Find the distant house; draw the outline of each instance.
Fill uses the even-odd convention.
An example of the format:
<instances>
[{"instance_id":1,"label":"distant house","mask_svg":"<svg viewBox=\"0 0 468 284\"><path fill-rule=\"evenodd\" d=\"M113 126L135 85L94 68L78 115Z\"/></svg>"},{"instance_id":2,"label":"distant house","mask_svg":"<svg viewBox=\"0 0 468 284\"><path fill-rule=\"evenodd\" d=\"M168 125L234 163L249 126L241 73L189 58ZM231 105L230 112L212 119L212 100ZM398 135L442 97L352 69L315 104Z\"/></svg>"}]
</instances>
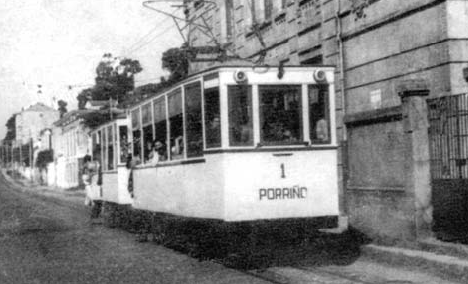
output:
<instances>
[{"instance_id":1,"label":"distant house","mask_svg":"<svg viewBox=\"0 0 468 284\"><path fill-rule=\"evenodd\" d=\"M24 110L16 114L15 120L16 126L16 144L22 144L29 143L32 138L33 143L37 143L41 135L41 131L45 129L50 127L60 116L59 111L52 108L41 103L37 103Z\"/></svg>"}]
</instances>

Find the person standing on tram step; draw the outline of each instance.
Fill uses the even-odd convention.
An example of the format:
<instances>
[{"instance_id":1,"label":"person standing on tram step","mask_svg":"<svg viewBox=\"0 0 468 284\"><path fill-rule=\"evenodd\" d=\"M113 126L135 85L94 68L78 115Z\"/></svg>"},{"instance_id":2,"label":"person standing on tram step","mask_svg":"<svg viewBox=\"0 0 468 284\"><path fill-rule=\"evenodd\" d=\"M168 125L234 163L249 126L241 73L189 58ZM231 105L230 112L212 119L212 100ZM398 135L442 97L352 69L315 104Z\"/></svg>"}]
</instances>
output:
<instances>
[{"instance_id":1,"label":"person standing on tram step","mask_svg":"<svg viewBox=\"0 0 468 284\"><path fill-rule=\"evenodd\" d=\"M83 180L85 183L86 194L85 201L85 205L91 206L91 218L92 224L100 223L99 218L101 213L102 207L101 192L102 178L100 164L96 157L92 162L90 157L88 155L84 157L85 164L84 169Z\"/></svg>"},{"instance_id":2,"label":"person standing on tram step","mask_svg":"<svg viewBox=\"0 0 468 284\"><path fill-rule=\"evenodd\" d=\"M92 172L90 164L91 162L91 156L87 155L85 155L83 159L82 179L85 186L85 200L84 202L86 206L91 206L92 204L92 200L90 197L91 188L91 184Z\"/></svg>"}]
</instances>

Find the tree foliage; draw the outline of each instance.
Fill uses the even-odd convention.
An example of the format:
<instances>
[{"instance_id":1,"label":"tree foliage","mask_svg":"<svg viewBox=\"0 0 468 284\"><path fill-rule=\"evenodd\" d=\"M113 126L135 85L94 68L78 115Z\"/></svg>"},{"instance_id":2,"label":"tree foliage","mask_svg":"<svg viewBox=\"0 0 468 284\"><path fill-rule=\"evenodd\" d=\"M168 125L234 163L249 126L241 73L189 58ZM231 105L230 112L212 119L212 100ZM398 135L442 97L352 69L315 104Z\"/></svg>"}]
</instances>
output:
<instances>
[{"instance_id":1,"label":"tree foliage","mask_svg":"<svg viewBox=\"0 0 468 284\"><path fill-rule=\"evenodd\" d=\"M121 104L129 99L129 92L134 89L134 75L142 71L143 70L138 60L135 60L127 58L121 58L113 57L111 53L106 53L96 68L95 85L91 88L85 89L81 91L77 98L79 108L83 110L88 100L107 100L111 99L116 100Z\"/></svg>"},{"instance_id":2,"label":"tree foliage","mask_svg":"<svg viewBox=\"0 0 468 284\"><path fill-rule=\"evenodd\" d=\"M6 143L12 143L10 142L16 139L16 116L14 113L7 121L5 125L7 129L7 132L5 136L4 141Z\"/></svg>"},{"instance_id":3,"label":"tree foliage","mask_svg":"<svg viewBox=\"0 0 468 284\"><path fill-rule=\"evenodd\" d=\"M163 53L162 58L162 67L170 72L170 74L167 81L172 84L181 80L187 77L188 73L189 63L189 57L185 48L170 48Z\"/></svg>"},{"instance_id":4,"label":"tree foliage","mask_svg":"<svg viewBox=\"0 0 468 284\"><path fill-rule=\"evenodd\" d=\"M47 150L43 150L39 152L38 153L36 160L36 167L42 169L46 168L48 164L54 161L54 157L52 148Z\"/></svg>"},{"instance_id":5,"label":"tree foliage","mask_svg":"<svg viewBox=\"0 0 468 284\"><path fill-rule=\"evenodd\" d=\"M60 118L62 118L65 113L67 113L67 102L66 102L63 100L59 100L58 103L58 109L60 114Z\"/></svg>"}]
</instances>

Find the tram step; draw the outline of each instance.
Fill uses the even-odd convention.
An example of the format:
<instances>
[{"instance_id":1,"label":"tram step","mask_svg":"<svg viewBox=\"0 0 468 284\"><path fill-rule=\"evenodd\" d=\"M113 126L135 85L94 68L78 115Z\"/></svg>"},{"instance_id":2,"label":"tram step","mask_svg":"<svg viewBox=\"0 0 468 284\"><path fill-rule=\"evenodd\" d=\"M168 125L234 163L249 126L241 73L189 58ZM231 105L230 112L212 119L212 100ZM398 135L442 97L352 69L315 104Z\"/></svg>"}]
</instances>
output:
<instances>
[{"instance_id":1,"label":"tram step","mask_svg":"<svg viewBox=\"0 0 468 284\"><path fill-rule=\"evenodd\" d=\"M373 244L362 246L362 254L363 258L382 263L385 263L395 267L405 267L411 269L428 272L440 276L441 278L459 281L462 283L468 283L468 256L456 256L439 251L435 252L421 249L412 249L397 247L380 246Z\"/></svg>"}]
</instances>

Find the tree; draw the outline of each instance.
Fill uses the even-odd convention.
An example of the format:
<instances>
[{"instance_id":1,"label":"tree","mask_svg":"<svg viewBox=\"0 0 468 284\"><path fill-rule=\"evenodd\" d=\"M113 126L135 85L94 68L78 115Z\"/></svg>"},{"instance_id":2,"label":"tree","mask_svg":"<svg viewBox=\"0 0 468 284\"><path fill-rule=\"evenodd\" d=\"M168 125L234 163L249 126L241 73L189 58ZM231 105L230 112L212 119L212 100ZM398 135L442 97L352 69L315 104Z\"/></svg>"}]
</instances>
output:
<instances>
[{"instance_id":1,"label":"tree","mask_svg":"<svg viewBox=\"0 0 468 284\"><path fill-rule=\"evenodd\" d=\"M16 139L16 116L14 113L7 121L7 122L5 125L7 129L7 132L4 139L4 142L10 144L11 142L12 141Z\"/></svg>"},{"instance_id":2,"label":"tree","mask_svg":"<svg viewBox=\"0 0 468 284\"><path fill-rule=\"evenodd\" d=\"M60 114L60 118L62 118L65 113L67 113L67 102L63 101L64 100L59 100L58 103L58 109Z\"/></svg>"},{"instance_id":3,"label":"tree","mask_svg":"<svg viewBox=\"0 0 468 284\"><path fill-rule=\"evenodd\" d=\"M189 63L189 57L186 49L182 48L170 48L163 53L162 58L162 67L170 72L170 74L167 81L172 84L181 80L187 77L188 73Z\"/></svg>"},{"instance_id":4,"label":"tree","mask_svg":"<svg viewBox=\"0 0 468 284\"><path fill-rule=\"evenodd\" d=\"M121 104L128 100L129 94L134 88L134 75L142 71L143 70L138 60L135 60L127 58L121 58L113 57L111 53L106 53L96 68L95 85L91 88L82 90L77 98L79 108L83 110L88 100L107 100L111 99L116 100Z\"/></svg>"},{"instance_id":5,"label":"tree","mask_svg":"<svg viewBox=\"0 0 468 284\"><path fill-rule=\"evenodd\" d=\"M88 100L92 100L92 96L93 88L88 88L83 90L78 94L77 98L78 102L78 108L80 109L84 109Z\"/></svg>"}]
</instances>

